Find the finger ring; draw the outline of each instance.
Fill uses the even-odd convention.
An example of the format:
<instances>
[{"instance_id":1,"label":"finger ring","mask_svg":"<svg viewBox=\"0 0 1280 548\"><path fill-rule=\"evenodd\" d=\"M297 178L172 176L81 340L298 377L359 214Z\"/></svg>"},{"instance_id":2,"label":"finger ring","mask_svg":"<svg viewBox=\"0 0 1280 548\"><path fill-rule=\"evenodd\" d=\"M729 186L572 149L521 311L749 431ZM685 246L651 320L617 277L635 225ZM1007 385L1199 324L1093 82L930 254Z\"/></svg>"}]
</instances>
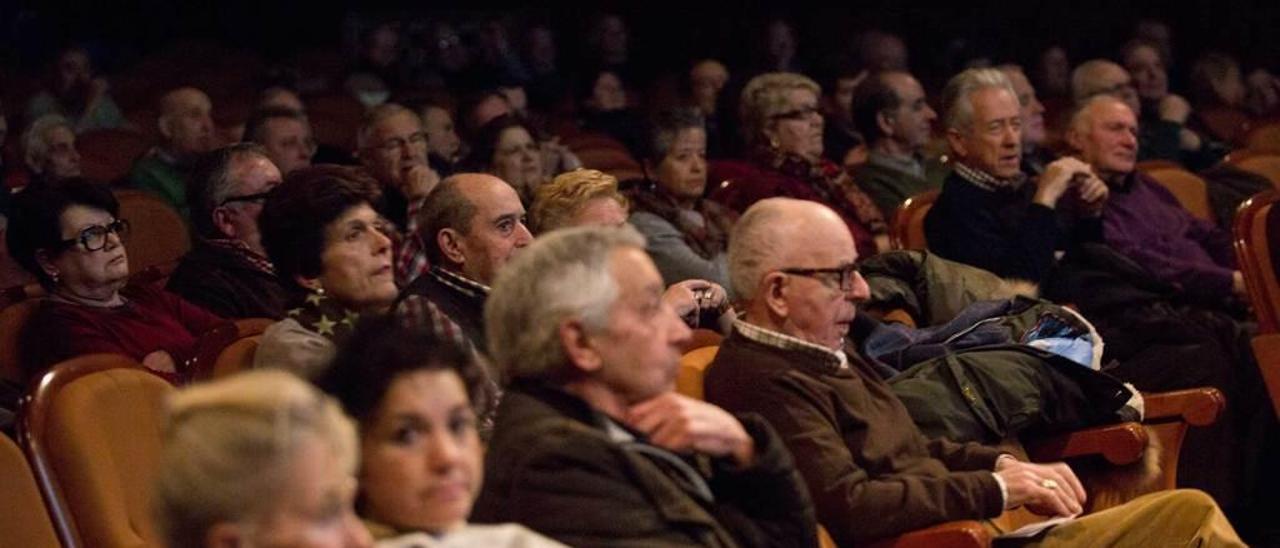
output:
<instances>
[{"instance_id":1,"label":"finger ring","mask_svg":"<svg viewBox=\"0 0 1280 548\"><path fill-rule=\"evenodd\" d=\"M1040 484L1044 488L1052 490L1058 488L1058 484L1055 480L1051 479L1043 479Z\"/></svg>"}]
</instances>

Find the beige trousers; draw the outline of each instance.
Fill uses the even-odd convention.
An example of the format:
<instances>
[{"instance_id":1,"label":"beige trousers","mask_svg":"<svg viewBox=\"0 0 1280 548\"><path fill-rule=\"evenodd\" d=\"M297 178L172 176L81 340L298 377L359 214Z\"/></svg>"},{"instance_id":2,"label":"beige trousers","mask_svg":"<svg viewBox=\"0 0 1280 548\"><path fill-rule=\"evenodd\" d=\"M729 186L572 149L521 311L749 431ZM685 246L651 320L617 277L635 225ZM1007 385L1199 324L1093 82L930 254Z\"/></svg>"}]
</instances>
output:
<instances>
[{"instance_id":1,"label":"beige trousers","mask_svg":"<svg viewBox=\"0 0 1280 548\"><path fill-rule=\"evenodd\" d=\"M1024 545L1047 548L1056 547L1129 547L1140 548L1189 547L1240 547L1245 546L1212 498L1201 491L1186 489L1153 493L1139 497L1125 504L1081 517L1073 521L1057 526Z\"/></svg>"}]
</instances>

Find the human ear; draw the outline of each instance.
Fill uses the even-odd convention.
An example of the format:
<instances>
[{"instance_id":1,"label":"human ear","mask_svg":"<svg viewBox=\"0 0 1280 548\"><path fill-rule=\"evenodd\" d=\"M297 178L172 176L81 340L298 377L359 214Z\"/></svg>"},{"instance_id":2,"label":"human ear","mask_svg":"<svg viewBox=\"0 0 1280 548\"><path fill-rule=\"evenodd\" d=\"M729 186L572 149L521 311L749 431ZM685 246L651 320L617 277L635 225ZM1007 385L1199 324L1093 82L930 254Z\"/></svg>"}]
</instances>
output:
<instances>
[{"instance_id":1,"label":"human ear","mask_svg":"<svg viewBox=\"0 0 1280 548\"><path fill-rule=\"evenodd\" d=\"M570 363L575 367L585 373L597 372L603 365L603 359L592 343L584 325L579 318L567 318L560 321L557 331L561 344Z\"/></svg>"}]
</instances>

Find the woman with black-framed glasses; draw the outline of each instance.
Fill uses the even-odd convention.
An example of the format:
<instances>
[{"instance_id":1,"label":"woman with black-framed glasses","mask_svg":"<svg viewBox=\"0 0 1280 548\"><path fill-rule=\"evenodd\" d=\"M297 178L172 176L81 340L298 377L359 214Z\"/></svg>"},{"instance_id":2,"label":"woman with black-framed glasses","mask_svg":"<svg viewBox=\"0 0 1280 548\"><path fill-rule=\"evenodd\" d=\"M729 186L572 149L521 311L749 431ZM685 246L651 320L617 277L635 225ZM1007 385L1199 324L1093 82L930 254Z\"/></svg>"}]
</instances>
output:
<instances>
[{"instance_id":1,"label":"woman with black-framed glasses","mask_svg":"<svg viewBox=\"0 0 1280 548\"><path fill-rule=\"evenodd\" d=\"M34 185L15 196L6 240L14 258L37 278L48 293L24 329L20 357L27 379L61 361L89 353L115 353L129 356L173 383L186 379L185 362L193 355L199 336L225 320L170 293L148 285L129 285L129 269L125 240L129 232L129 222L118 217L119 204L108 188L78 178L56 184Z\"/></svg>"}]
</instances>

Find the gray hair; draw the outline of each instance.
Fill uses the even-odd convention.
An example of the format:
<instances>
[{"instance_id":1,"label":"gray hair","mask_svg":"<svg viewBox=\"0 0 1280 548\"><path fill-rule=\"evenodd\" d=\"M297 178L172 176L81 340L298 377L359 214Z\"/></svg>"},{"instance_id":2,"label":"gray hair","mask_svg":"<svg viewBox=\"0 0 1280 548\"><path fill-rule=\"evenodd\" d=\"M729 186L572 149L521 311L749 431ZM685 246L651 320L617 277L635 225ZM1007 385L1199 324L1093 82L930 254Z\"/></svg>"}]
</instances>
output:
<instances>
[{"instance_id":1,"label":"gray hair","mask_svg":"<svg viewBox=\"0 0 1280 548\"><path fill-rule=\"evenodd\" d=\"M1128 104L1124 100L1109 94L1100 94L1087 97L1082 101L1075 104L1072 109L1067 127L1070 130L1080 131L1080 126L1084 123L1086 117L1096 104L1115 102L1129 108ZM1137 112L1133 114L1137 117Z\"/></svg>"},{"instance_id":2,"label":"gray hair","mask_svg":"<svg viewBox=\"0 0 1280 548\"><path fill-rule=\"evenodd\" d=\"M795 89L802 89L810 91L816 96L821 96L821 87L814 81L806 76L796 73L774 72L759 75L751 79L742 90L739 108L743 136L748 146L755 146L764 140L764 131L773 116L784 113L791 107L785 92Z\"/></svg>"},{"instance_id":3,"label":"gray hair","mask_svg":"<svg viewBox=\"0 0 1280 548\"><path fill-rule=\"evenodd\" d=\"M168 401L168 421L162 436L161 472L155 485L153 508L160 530L170 546L202 546L208 529L221 522L252 523L275 502L300 450L307 443L319 442L336 457L345 473L354 474L358 457L356 429L337 403L301 379L281 370L258 370L183 389Z\"/></svg>"},{"instance_id":4,"label":"gray hair","mask_svg":"<svg viewBox=\"0 0 1280 548\"><path fill-rule=\"evenodd\" d=\"M779 250L786 249L789 244L778 230L778 222L791 216L784 207L777 207L785 199L772 198L761 201L749 208L735 224L731 232L728 249L729 280L733 294L746 302L755 299L760 280L769 272L782 267Z\"/></svg>"},{"instance_id":5,"label":"gray hair","mask_svg":"<svg viewBox=\"0 0 1280 548\"><path fill-rule=\"evenodd\" d=\"M538 238L499 272L485 306L485 322L490 354L505 383L520 379L543 380L559 383L569 378L574 370L559 338L559 324L567 318L578 318L591 332L606 328L610 312L619 294L618 285L609 267L612 253L621 248L645 248L645 238L630 225L621 227L578 227L556 230Z\"/></svg>"},{"instance_id":6,"label":"gray hair","mask_svg":"<svg viewBox=\"0 0 1280 548\"><path fill-rule=\"evenodd\" d=\"M224 238L212 220L213 211L236 192L240 182L231 178L232 169L242 158L257 156L270 160L266 150L259 144L248 142L242 142L213 151L200 158L195 167L188 192L191 197L191 221L198 234L207 238Z\"/></svg>"},{"instance_id":7,"label":"gray hair","mask_svg":"<svg viewBox=\"0 0 1280 548\"><path fill-rule=\"evenodd\" d=\"M662 162L670 151L671 147L679 133L687 129L705 129L705 117L695 108L684 107L657 112L649 121L647 147L643 152L644 159L649 161L656 165Z\"/></svg>"},{"instance_id":8,"label":"gray hair","mask_svg":"<svg viewBox=\"0 0 1280 548\"><path fill-rule=\"evenodd\" d=\"M421 120L414 111L396 103L385 103L369 109L363 116L357 132L357 149L362 151L373 145L369 141L375 128L384 120L402 113L408 114L421 125Z\"/></svg>"},{"instance_id":9,"label":"gray hair","mask_svg":"<svg viewBox=\"0 0 1280 548\"><path fill-rule=\"evenodd\" d=\"M1016 98L1017 94L1008 78L1001 70L992 68L970 68L952 78L942 91L941 104L945 110L943 122L947 129L963 132L971 128L974 111L971 96L977 91L987 88L999 88L1007 90L1011 96Z\"/></svg>"},{"instance_id":10,"label":"gray hair","mask_svg":"<svg viewBox=\"0 0 1280 548\"><path fill-rule=\"evenodd\" d=\"M48 134L53 130L60 127L65 128L74 134L75 130L67 118L57 114L47 114L36 119L22 136L22 145L24 152L24 159L27 165L32 171L40 174L43 170L43 165L49 154Z\"/></svg>"}]
</instances>

